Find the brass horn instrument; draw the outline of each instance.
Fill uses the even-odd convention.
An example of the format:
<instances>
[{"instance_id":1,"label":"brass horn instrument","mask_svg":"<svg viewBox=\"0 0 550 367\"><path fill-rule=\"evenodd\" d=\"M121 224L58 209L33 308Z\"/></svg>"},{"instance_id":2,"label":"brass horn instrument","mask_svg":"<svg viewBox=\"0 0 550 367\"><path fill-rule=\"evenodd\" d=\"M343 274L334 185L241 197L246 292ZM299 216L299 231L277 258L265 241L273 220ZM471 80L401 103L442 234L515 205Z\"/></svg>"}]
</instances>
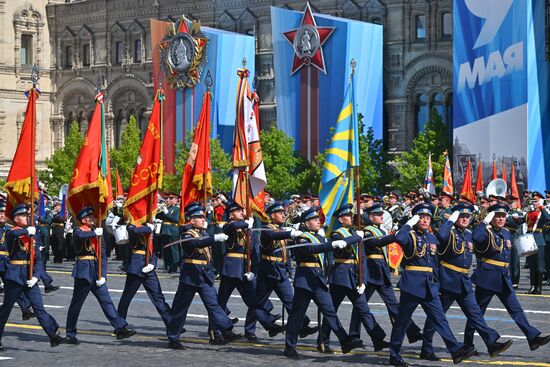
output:
<instances>
[{"instance_id":1,"label":"brass horn instrument","mask_svg":"<svg viewBox=\"0 0 550 367\"><path fill-rule=\"evenodd\" d=\"M489 183L486 189L486 196L488 197L492 196L505 198L507 193L507 184L504 180L500 178L496 178Z\"/></svg>"}]
</instances>

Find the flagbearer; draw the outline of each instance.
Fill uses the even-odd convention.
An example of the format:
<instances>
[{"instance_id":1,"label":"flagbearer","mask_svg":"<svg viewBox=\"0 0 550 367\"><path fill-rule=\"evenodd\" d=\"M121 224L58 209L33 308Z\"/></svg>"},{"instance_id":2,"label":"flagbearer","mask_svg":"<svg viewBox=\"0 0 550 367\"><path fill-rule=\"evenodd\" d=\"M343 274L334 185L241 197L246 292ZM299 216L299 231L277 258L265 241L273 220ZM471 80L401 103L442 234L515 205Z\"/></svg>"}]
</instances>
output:
<instances>
[{"instance_id":1,"label":"flagbearer","mask_svg":"<svg viewBox=\"0 0 550 367\"><path fill-rule=\"evenodd\" d=\"M157 262L157 259L152 250L152 240L154 225L150 223L146 223L146 225L132 224L127 226L129 237L129 245L131 249L131 255L128 261L126 282L118 307L118 312L122 318L126 319L129 306L132 300L142 284L166 326L168 326L170 319L170 308L165 300L160 283L155 270ZM149 251L148 259L150 261L146 264L146 251Z\"/></svg>"},{"instance_id":2,"label":"flagbearer","mask_svg":"<svg viewBox=\"0 0 550 367\"><path fill-rule=\"evenodd\" d=\"M376 291L386 306L391 323L393 324L397 316L399 303L396 298L391 281L391 274L389 266L382 248L395 241L395 234L386 235L386 231L382 227L384 211L381 204L375 204L365 210L371 224L365 228L364 250L366 258L366 268L364 272L366 276L366 288L364 293L367 303ZM350 335L359 338L361 329L361 319L359 314L354 306L352 313L350 324ZM411 323L407 330L407 334L409 343L414 343L421 340L423 336L419 327L411 319Z\"/></svg>"},{"instance_id":3,"label":"flagbearer","mask_svg":"<svg viewBox=\"0 0 550 367\"><path fill-rule=\"evenodd\" d=\"M452 214L446 222L441 226L437 237L441 245L438 251L440 262L439 270L440 292L440 297L444 313L448 310L455 301L457 302L467 318L475 328L484 341L491 357L495 357L508 349L512 344L511 340L502 343L497 341L500 336L496 331L488 326L483 317L476 301L468 271L472 264L473 252L472 235L468 228L474 209L473 205L466 203L461 203L452 207ZM432 341L435 329L431 320L427 319L424 328L424 337L420 359L435 361L441 360L434 353Z\"/></svg>"},{"instance_id":4,"label":"flagbearer","mask_svg":"<svg viewBox=\"0 0 550 367\"><path fill-rule=\"evenodd\" d=\"M376 321L368 306L366 299L363 295L367 279L366 274L367 269L364 255L359 258L359 245L364 235L363 231L353 229L353 218L352 214L353 208L353 204L347 204L337 209L334 214L341 226L331 234L331 241L344 240L349 245L343 249L336 249L333 251L334 257L334 263L330 272L329 280L331 297L336 312L346 296L351 302L355 310L359 313L361 320L373 342L375 351L379 351L389 346L388 342L384 340L386 335L384 331ZM322 326L323 336L323 345L318 348L326 353L332 352L329 346L330 336L330 327L325 319ZM362 273L360 278L359 266L362 266Z\"/></svg>"},{"instance_id":5,"label":"flagbearer","mask_svg":"<svg viewBox=\"0 0 550 367\"><path fill-rule=\"evenodd\" d=\"M437 259L436 255L439 244L435 236L429 232L430 224L434 209L433 205L429 203L422 203L415 206L412 211L413 216L396 234L396 240L402 246L404 253L402 264L404 269L398 284L401 292L398 314L393 326L390 345L390 365L402 367L410 365L401 358L400 352L405 333L413 313L420 304L442 338L453 358L454 363L459 363L465 359L470 358L475 352L474 346L465 346L456 340L445 317L439 296L439 285L437 277L434 273L437 269Z\"/></svg>"},{"instance_id":6,"label":"flagbearer","mask_svg":"<svg viewBox=\"0 0 550 367\"><path fill-rule=\"evenodd\" d=\"M299 356L296 350L298 336L303 325L303 320L312 299L323 315L328 326L337 336L344 354L348 353L357 348L362 348L363 344L361 340L349 336L341 324L333 304L328 288L325 269L327 264L324 257L325 253L330 252L337 248L343 249L349 245L345 240L339 240L327 242L318 232L321 226L319 216L318 207L311 207L302 213L300 220L306 230L296 240L297 244L304 243L303 247L295 248L293 252L297 266L294 281L294 296L291 311L289 315L286 333L284 355L289 358L298 358ZM352 240L351 236L348 241Z\"/></svg>"},{"instance_id":7,"label":"flagbearer","mask_svg":"<svg viewBox=\"0 0 550 367\"><path fill-rule=\"evenodd\" d=\"M0 309L0 351L4 350L1 341L5 326L14 305L21 294L25 294L29 300L39 323L50 339L51 346L55 347L62 343L64 339L57 334L58 324L54 318L45 311L40 290L37 285L38 279L42 270L41 255L38 248L41 244L39 238L36 234L36 227L28 226L29 212L26 204L21 204L12 209L11 216L15 226L6 233L6 248L9 258L5 275L5 293L2 305ZM33 271L33 277L29 279L30 252L33 246L35 247L35 255Z\"/></svg>"},{"instance_id":8,"label":"flagbearer","mask_svg":"<svg viewBox=\"0 0 550 367\"><path fill-rule=\"evenodd\" d=\"M198 293L217 329L222 331L221 338L217 342L224 345L241 337L237 334L232 333L233 324L223 309L218 303L214 283L214 275L211 270L210 264L212 259L210 247L219 242L226 240L228 236L222 233L209 236L206 232L207 225L203 206L197 203L192 203L186 208L185 213L192 227L182 234L182 239L187 240L181 244L183 256L178 288L172 305L171 318L167 326L168 348L180 350L185 348L178 339L185 322L189 307L193 301L195 294Z\"/></svg>"},{"instance_id":9,"label":"flagbearer","mask_svg":"<svg viewBox=\"0 0 550 367\"><path fill-rule=\"evenodd\" d=\"M473 243L479 264L472 277L472 281L476 285L475 297L483 315L484 314L492 298L496 295L504 305L510 315L527 338L531 350L535 350L550 342L550 335L542 335L538 329L530 325L520 304L515 294L510 276L509 266L511 258L512 239L508 230L504 228L509 210L509 206L501 201L488 207L489 212L480 225L476 227L473 233ZM475 345L473 340L475 328L473 323L468 319L465 330L464 343L471 346Z\"/></svg>"},{"instance_id":10,"label":"flagbearer","mask_svg":"<svg viewBox=\"0 0 550 367\"><path fill-rule=\"evenodd\" d=\"M80 344L76 337L77 331L76 326L81 309L89 293L92 292L99 302L104 314L115 329L116 339L124 339L132 336L137 332L127 328L128 324L124 318L119 315L112 301L106 284L107 268L106 243L102 239L103 229L97 226L97 221L92 207L86 206L77 213L77 219L81 222L81 226L74 230L73 236L74 240L74 247L77 259L73 269L74 287L72 299L68 311L66 329L67 337L65 341L69 344ZM101 251L101 265L102 275L98 278L98 251Z\"/></svg>"}]
</instances>

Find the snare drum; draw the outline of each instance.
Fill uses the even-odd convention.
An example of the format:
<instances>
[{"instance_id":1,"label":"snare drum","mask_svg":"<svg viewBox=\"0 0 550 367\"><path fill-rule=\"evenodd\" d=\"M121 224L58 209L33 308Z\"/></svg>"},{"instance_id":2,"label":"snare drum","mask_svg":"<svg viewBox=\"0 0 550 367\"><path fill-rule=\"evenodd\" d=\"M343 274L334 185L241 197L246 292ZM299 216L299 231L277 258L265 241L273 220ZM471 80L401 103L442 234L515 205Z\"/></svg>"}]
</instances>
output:
<instances>
[{"instance_id":1,"label":"snare drum","mask_svg":"<svg viewBox=\"0 0 550 367\"><path fill-rule=\"evenodd\" d=\"M514 243L520 257L524 257L529 256L537 252L538 248L534 237L532 233L528 233L523 235L522 235L517 238Z\"/></svg>"},{"instance_id":2,"label":"snare drum","mask_svg":"<svg viewBox=\"0 0 550 367\"><path fill-rule=\"evenodd\" d=\"M121 245L126 244L129 242L128 234L126 225L122 225L115 227L114 230L115 241L117 245Z\"/></svg>"}]
</instances>

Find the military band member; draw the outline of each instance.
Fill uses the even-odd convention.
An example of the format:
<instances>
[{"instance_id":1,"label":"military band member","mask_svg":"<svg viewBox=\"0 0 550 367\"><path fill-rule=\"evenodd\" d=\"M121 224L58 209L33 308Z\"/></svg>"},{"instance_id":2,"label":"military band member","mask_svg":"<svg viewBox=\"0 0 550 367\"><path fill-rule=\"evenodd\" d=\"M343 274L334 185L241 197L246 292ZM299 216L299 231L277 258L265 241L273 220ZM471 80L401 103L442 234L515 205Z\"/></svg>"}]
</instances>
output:
<instances>
[{"instance_id":1,"label":"military band member","mask_svg":"<svg viewBox=\"0 0 550 367\"><path fill-rule=\"evenodd\" d=\"M364 250L366 258L366 268L364 271L366 275L366 288L364 293L367 303L376 291L386 305L389 317L392 324L396 318L399 304L396 298L391 281L391 271L382 248L391 243L395 242L395 234L387 235L382 227L384 210L380 204L376 204L366 210L371 225L367 226L365 230ZM361 320L357 311L354 306L352 313L350 324L350 336L360 338ZM408 342L413 343L422 340L423 336L419 327L411 319L411 323L407 330Z\"/></svg>"},{"instance_id":2,"label":"military band member","mask_svg":"<svg viewBox=\"0 0 550 367\"><path fill-rule=\"evenodd\" d=\"M511 279L514 289L518 289L520 278L520 260L517 247L515 245L515 240L521 235L520 227L525 221L525 215L518 207L518 198L512 195L508 195L508 203L510 207L510 211L506 221L505 227L510 233L512 237L512 245L510 265Z\"/></svg>"},{"instance_id":3,"label":"military band member","mask_svg":"<svg viewBox=\"0 0 550 367\"><path fill-rule=\"evenodd\" d=\"M131 254L129 257L126 271L127 275L125 285L118 306L117 310L121 317L126 318L129 306L133 298L142 284L146 292L167 327L170 320L170 306L166 303L156 271L157 259L152 250L152 240L154 225L148 222L144 225L131 224L127 226ZM146 251L150 251L148 257L148 263L146 263Z\"/></svg>"},{"instance_id":4,"label":"military band member","mask_svg":"<svg viewBox=\"0 0 550 367\"><path fill-rule=\"evenodd\" d=\"M178 227L180 215L180 208L178 204L179 200L179 196L174 193L169 193L166 203L167 205L159 209L156 218L163 220L160 232L160 243L165 270L170 273L175 273L180 262L181 254L180 246L171 246L167 248L163 247L167 244L178 240L180 233Z\"/></svg>"},{"instance_id":5,"label":"military band member","mask_svg":"<svg viewBox=\"0 0 550 367\"><path fill-rule=\"evenodd\" d=\"M65 249L64 244L65 240L64 236L65 232L65 222L66 220L64 214L66 213L61 213L62 204L58 201L53 204L52 212L51 231L50 244L53 254L53 263L62 263L63 259L65 256Z\"/></svg>"},{"instance_id":6,"label":"military band member","mask_svg":"<svg viewBox=\"0 0 550 367\"><path fill-rule=\"evenodd\" d=\"M339 320L331 298L326 280L326 264L324 254L336 248L344 249L348 244L345 240L340 240L327 242L318 232L321 226L317 207L312 207L302 213L300 220L306 230L296 239L296 243L307 243L304 247L296 248L293 252L297 267L294 280L294 296L288 320L288 327L286 332L284 356L295 359L299 356L296 350L298 336L302 327L303 320L311 300L315 302L331 329L337 336L344 354L348 353L352 350L363 346L362 341L356 338L349 337Z\"/></svg>"},{"instance_id":7,"label":"military band member","mask_svg":"<svg viewBox=\"0 0 550 367\"><path fill-rule=\"evenodd\" d=\"M398 284L401 292L398 315L393 325L390 344L390 365L399 366L409 366L401 357L400 352L405 333L413 313L420 304L445 343L452 356L454 363L458 363L472 356L475 352L474 346L465 346L456 340L451 330L444 313L439 296L439 284L435 272L438 268L436 255L439 243L436 238L429 230L434 208L429 202L416 205L412 212L413 216L396 234L396 240L403 247L404 256L402 261L403 271Z\"/></svg>"},{"instance_id":8,"label":"military band member","mask_svg":"<svg viewBox=\"0 0 550 367\"><path fill-rule=\"evenodd\" d=\"M543 276L546 271L545 262L545 252L546 242L544 238L543 231L544 227L550 223L550 215L547 210L545 205L544 196L535 190L531 195L534 199L533 204L534 210L527 214L528 231L532 232L538 249L536 253L526 257L526 259L529 265L530 279L530 290L526 293L531 294L541 294L542 290Z\"/></svg>"},{"instance_id":9,"label":"military band member","mask_svg":"<svg viewBox=\"0 0 550 367\"><path fill-rule=\"evenodd\" d=\"M501 337L498 333L487 325L477 304L468 272L472 264L473 252L472 235L468 228L474 209L470 203L460 203L452 207L452 214L441 226L437 235L440 244L438 251L440 261L439 272L440 296L443 311L447 312L453 303L457 302L467 318L472 324L484 341L491 357L495 357L509 348L512 343L511 339L503 343L496 341ZM429 318L424 325L424 338L420 358L433 361L441 360L434 353L432 341L435 329Z\"/></svg>"},{"instance_id":10,"label":"military band member","mask_svg":"<svg viewBox=\"0 0 550 367\"><path fill-rule=\"evenodd\" d=\"M30 302L38 321L48 336L52 347L56 347L65 340L56 333L59 326L55 319L45 310L39 288L37 284L42 269L40 249L41 244L36 232L36 227L28 225L29 215L27 205L21 204L12 209L11 216L15 226L6 233L6 249L8 256L7 268L4 276L5 282L5 292L3 302L0 308L0 351L4 351L1 341L5 326L15 302L19 299L20 295L24 293ZM32 246L36 248L33 271L33 276L29 280L30 253Z\"/></svg>"},{"instance_id":11,"label":"military band member","mask_svg":"<svg viewBox=\"0 0 550 367\"><path fill-rule=\"evenodd\" d=\"M476 286L475 292L476 300L483 314L484 314L492 298L496 295L504 305L508 312L527 338L531 350L535 350L550 342L550 335L542 335L538 329L530 325L517 298L510 278L509 265L511 257L512 239L508 230L504 228L509 210L509 206L505 203L500 202L493 205L488 208L489 213L482 222L473 232L473 242L475 251L478 258L478 265L472 277L472 281ZM467 321L465 332L464 341L466 345L473 346L474 326L471 321Z\"/></svg>"},{"instance_id":12,"label":"military band member","mask_svg":"<svg viewBox=\"0 0 550 367\"><path fill-rule=\"evenodd\" d=\"M359 249L358 244L361 242L364 235L363 231L357 231L353 229L352 212L353 208L353 204L346 204L335 211L334 215L337 219L341 227L331 234L331 241L344 240L349 245L343 249L336 249L333 251L334 257L334 263L331 269L329 277L331 299L336 312L346 296L352 303L354 308L359 314L361 320L373 342L375 351L379 351L389 346L388 342L384 340L386 335L384 331L376 321L370 310L365 297L362 296L365 290L367 267L365 257L361 256L362 266L361 280L359 277ZM330 327L325 320L322 326L322 340L324 352L330 352L329 342L330 340Z\"/></svg>"},{"instance_id":13,"label":"military band member","mask_svg":"<svg viewBox=\"0 0 550 367\"><path fill-rule=\"evenodd\" d=\"M401 220L403 212L398 202L399 198L399 195L395 192L391 192L388 196L389 200L385 207L385 210L389 212L392 217L393 221L394 224L399 222Z\"/></svg>"},{"instance_id":14,"label":"military band member","mask_svg":"<svg viewBox=\"0 0 550 367\"><path fill-rule=\"evenodd\" d=\"M241 337L237 334L232 333L233 324L226 314L223 308L218 304L216 292L214 285L214 275L211 270L212 252L210 247L216 243L224 241L229 237L222 233L209 236L205 230L207 226L204 209L201 204L191 205L186 208L186 215L190 220L190 226L182 235L182 239L193 239L182 243L182 262L178 288L172 304L171 318L167 327L168 347L172 349L180 350L185 348L178 339L185 322L189 307L193 301L194 295L198 292L206 309L216 328L222 332L222 338L218 344L226 344Z\"/></svg>"},{"instance_id":15,"label":"military band member","mask_svg":"<svg viewBox=\"0 0 550 367\"><path fill-rule=\"evenodd\" d=\"M136 331L127 328L128 324L124 318L119 315L113 303L106 284L107 268L106 244L101 238L103 234L103 228L98 228L93 208L88 206L80 210L76 217L82 225L74 230L74 247L77 258L73 270L74 286L73 293L67 316L66 331L67 335L66 343L76 345L80 343L76 337L78 316L89 293L92 292L98 301L105 315L115 330L116 338L120 340L133 336ZM102 275L98 278L98 259L97 254L101 251L101 265Z\"/></svg>"}]
</instances>

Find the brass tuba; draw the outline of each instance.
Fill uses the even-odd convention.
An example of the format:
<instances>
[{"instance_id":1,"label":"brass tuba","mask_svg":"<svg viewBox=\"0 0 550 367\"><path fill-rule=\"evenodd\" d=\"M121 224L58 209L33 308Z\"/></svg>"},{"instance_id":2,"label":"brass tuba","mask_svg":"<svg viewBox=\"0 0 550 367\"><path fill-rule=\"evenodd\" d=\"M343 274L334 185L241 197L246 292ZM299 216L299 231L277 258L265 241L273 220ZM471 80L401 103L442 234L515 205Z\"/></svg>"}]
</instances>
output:
<instances>
[{"instance_id":1,"label":"brass tuba","mask_svg":"<svg viewBox=\"0 0 550 367\"><path fill-rule=\"evenodd\" d=\"M507 192L507 184L503 179L497 178L496 178L489 183L486 189L486 196L488 197L492 196L499 197L504 197L505 199Z\"/></svg>"}]
</instances>

